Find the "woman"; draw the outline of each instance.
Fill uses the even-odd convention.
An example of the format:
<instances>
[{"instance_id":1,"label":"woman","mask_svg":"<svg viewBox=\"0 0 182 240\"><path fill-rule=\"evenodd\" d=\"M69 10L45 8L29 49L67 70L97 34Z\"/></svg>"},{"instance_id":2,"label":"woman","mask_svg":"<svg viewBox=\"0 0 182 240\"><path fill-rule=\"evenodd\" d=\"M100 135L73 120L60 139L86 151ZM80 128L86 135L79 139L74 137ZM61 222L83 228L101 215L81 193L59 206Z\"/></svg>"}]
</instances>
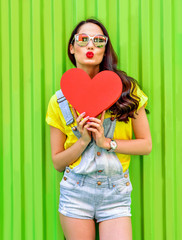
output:
<instances>
[{"instance_id":1,"label":"woman","mask_svg":"<svg viewBox=\"0 0 182 240\"><path fill-rule=\"evenodd\" d=\"M56 102L60 97L60 91L53 95L49 103L46 120L50 126L52 158L55 169L61 172L64 171L64 175L60 185L60 195L59 208L61 225L67 240L84 239L90 240L95 238L95 225L94 218L99 224L99 234L101 240L112 240L117 239L128 240L132 240L131 213L131 196L132 186L130 181L129 172L130 155L145 155L151 152L152 144L149 126L145 111L145 107L147 103L147 97L140 89L136 81L132 78L127 76L125 72L117 70L117 58L112 46L106 29L101 23L93 19L88 19L85 21L81 21L72 32L68 46L68 54L70 59L75 66L84 70L92 78L101 71L106 70L110 70L115 72L120 76L123 86L123 91L121 96L117 102L97 118L89 117L84 117L85 113L80 114L75 111L69 102L66 112L73 116L73 121L67 122L65 115L65 106L60 106L68 101ZM132 129L133 129L136 139L132 139Z\"/></svg>"}]
</instances>

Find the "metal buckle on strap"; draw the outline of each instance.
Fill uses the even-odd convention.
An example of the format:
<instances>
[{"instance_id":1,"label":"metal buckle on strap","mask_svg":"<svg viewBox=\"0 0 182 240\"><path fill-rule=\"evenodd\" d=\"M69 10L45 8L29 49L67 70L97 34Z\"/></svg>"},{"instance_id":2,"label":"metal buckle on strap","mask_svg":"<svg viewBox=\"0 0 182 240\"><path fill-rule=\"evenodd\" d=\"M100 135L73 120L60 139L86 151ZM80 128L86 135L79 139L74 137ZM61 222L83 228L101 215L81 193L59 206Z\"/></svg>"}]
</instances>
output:
<instances>
[{"instance_id":1,"label":"metal buckle on strap","mask_svg":"<svg viewBox=\"0 0 182 240\"><path fill-rule=\"evenodd\" d=\"M66 99L63 95L63 97L57 99L57 102L60 103L67 100Z\"/></svg>"}]
</instances>

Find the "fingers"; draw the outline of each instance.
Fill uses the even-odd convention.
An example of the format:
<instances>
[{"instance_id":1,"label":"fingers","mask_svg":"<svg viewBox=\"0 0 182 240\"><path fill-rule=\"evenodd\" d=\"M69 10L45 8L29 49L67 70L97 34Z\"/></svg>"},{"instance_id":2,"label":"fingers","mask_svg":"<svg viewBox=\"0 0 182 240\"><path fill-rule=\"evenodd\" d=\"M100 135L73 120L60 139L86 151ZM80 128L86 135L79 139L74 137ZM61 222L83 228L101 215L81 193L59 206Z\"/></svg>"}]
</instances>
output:
<instances>
[{"instance_id":1,"label":"fingers","mask_svg":"<svg viewBox=\"0 0 182 240\"><path fill-rule=\"evenodd\" d=\"M99 131L99 132L101 131L103 127L102 125L104 120L104 116L106 111L104 110L101 115L100 119L92 117L86 116L88 117L86 117L82 120L81 120L85 115L86 113L85 112L81 113L78 117L78 115L75 109L72 106L74 116L77 122L78 127L80 130L84 128L89 130L93 132ZM90 120L90 122L88 122L86 121Z\"/></svg>"},{"instance_id":2,"label":"fingers","mask_svg":"<svg viewBox=\"0 0 182 240\"><path fill-rule=\"evenodd\" d=\"M99 124L101 124L101 120L97 118L91 117L88 119L93 122L93 121Z\"/></svg>"},{"instance_id":3,"label":"fingers","mask_svg":"<svg viewBox=\"0 0 182 240\"><path fill-rule=\"evenodd\" d=\"M93 121L99 124L103 124L104 120L104 117L106 110L104 110L101 115L100 119L92 117L89 118L89 120Z\"/></svg>"},{"instance_id":4,"label":"fingers","mask_svg":"<svg viewBox=\"0 0 182 240\"><path fill-rule=\"evenodd\" d=\"M89 127L95 127L99 129L101 128L101 125L97 123L93 122L88 122Z\"/></svg>"},{"instance_id":5,"label":"fingers","mask_svg":"<svg viewBox=\"0 0 182 240\"><path fill-rule=\"evenodd\" d=\"M106 111L104 110L101 115L101 118L100 119L103 124L104 118L104 116Z\"/></svg>"},{"instance_id":6,"label":"fingers","mask_svg":"<svg viewBox=\"0 0 182 240\"><path fill-rule=\"evenodd\" d=\"M88 121L89 117L88 115L87 117L86 117L80 122L79 123L79 124L81 127Z\"/></svg>"},{"instance_id":7,"label":"fingers","mask_svg":"<svg viewBox=\"0 0 182 240\"><path fill-rule=\"evenodd\" d=\"M78 117L78 115L75 109L72 107L74 118L77 119Z\"/></svg>"},{"instance_id":8,"label":"fingers","mask_svg":"<svg viewBox=\"0 0 182 240\"><path fill-rule=\"evenodd\" d=\"M80 123L81 119L85 116L86 113L84 112L82 113L78 116L76 120L77 120L77 123Z\"/></svg>"},{"instance_id":9,"label":"fingers","mask_svg":"<svg viewBox=\"0 0 182 240\"><path fill-rule=\"evenodd\" d=\"M98 130L94 128L91 128L87 127L88 130L94 133L98 133Z\"/></svg>"},{"instance_id":10,"label":"fingers","mask_svg":"<svg viewBox=\"0 0 182 240\"><path fill-rule=\"evenodd\" d=\"M84 112L78 116L78 115L75 109L73 108L72 107L74 116L76 119L77 125L80 130L81 130L81 129L85 124L88 120L89 118L89 116L85 117L82 121L81 119L85 116L86 113ZM88 126L87 124L86 129Z\"/></svg>"},{"instance_id":11,"label":"fingers","mask_svg":"<svg viewBox=\"0 0 182 240\"><path fill-rule=\"evenodd\" d=\"M88 129L89 125L86 123L83 128L86 130Z\"/></svg>"},{"instance_id":12,"label":"fingers","mask_svg":"<svg viewBox=\"0 0 182 240\"><path fill-rule=\"evenodd\" d=\"M89 128L88 127L89 130L94 127L95 128L100 131L103 126L102 127L103 124L105 112L105 110L104 110L101 115L101 119L96 118L92 117L89 118L90 122L88 122Z\"/></svg>"},{"instance_id":13,"label":"fingers","mask_svg":"<svg viewBox=\"0 0 182 240\"><path fill-rule=\"evenodd\" d=\"M75 109L72 107L74 118L76 119L77 123L79 123L86 113L84 112L78 116L78 115Z\"/></svg>"}]
</instances>

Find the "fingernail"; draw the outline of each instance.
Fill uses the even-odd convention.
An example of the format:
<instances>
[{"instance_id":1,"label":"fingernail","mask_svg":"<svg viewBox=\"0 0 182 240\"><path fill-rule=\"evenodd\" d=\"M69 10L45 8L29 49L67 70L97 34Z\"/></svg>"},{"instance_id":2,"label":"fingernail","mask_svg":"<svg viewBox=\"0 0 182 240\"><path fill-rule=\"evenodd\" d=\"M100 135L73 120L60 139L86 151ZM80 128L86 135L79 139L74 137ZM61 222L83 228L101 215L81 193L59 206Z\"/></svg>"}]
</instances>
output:
<instances>
[{"instance_id":1,"label":"fingernail","mask_svg":"<svg viewBox=\"0 0 182 240\"><path fill-rule=\"evenodd\" d=\"M83 115L87 112L83 112L82 115Z\"/></svg>"}]
</instances>

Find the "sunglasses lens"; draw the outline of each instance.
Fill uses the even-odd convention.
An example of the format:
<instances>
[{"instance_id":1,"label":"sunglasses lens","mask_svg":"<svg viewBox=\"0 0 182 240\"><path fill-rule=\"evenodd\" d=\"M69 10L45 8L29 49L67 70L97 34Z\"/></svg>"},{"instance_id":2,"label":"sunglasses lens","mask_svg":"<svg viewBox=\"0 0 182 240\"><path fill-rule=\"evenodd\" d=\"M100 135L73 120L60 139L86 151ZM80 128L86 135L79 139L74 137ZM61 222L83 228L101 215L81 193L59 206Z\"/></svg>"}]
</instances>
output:
<instances>
[{"instance_id":1,"label":"sunglasses lens","mask_svg":"<svg viewBox=\"0 0 182 240\"><path fill-rule=\"evenodd\" d=\"M107 40L105 36L95 36L94 39L94 45L97 47L101 48L105 46L107 42Z\"/></svg>"},{"instance_id":2,"label":"sunglasses lens","mask_svg":"<svg viewBox=\"0 0 182 240\"><path fill-rule=\"evenodd\" d=\"M76 41L78 45L82 47L82 46L86 46L87 45L89 40L89 36L85 34L80 34L76 36Z\"/></svg>"},{"instance_id":3,"label":"sunglasses lens","mask_svg":"<svg viewBox=\"0 0 182 240\"><path fill-rule=\"evenodd\" d=\"M89 41L89 36L86 34L79 34L77 35L76 36L76 42L79 46L83 47L87 45ZM107 41L106 37L102 35L97 35L99 36L95 36L93 40L94 45L97 47L101 48L105 46L107 42Z\"/></svg>"}]
</instances>

